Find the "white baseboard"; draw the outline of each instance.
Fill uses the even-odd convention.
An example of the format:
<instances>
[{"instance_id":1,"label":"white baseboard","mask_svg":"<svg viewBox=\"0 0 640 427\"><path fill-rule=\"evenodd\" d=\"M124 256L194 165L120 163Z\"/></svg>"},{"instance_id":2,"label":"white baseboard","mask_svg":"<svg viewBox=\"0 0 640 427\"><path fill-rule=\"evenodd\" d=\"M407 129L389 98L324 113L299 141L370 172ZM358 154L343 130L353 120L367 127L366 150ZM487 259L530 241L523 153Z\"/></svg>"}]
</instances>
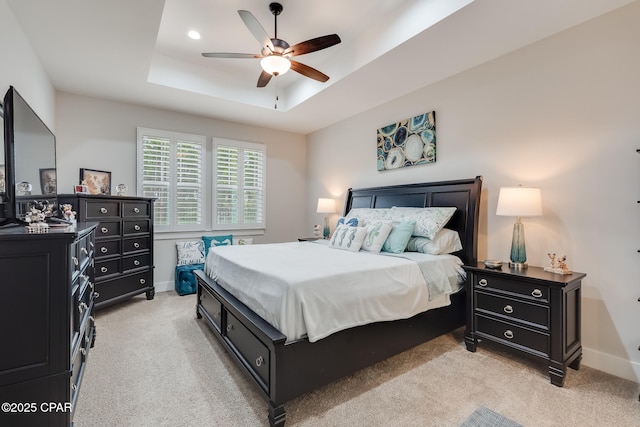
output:
<instances>
[{"instance_id":1,"label":"white baseboard","mask_svg":"<svg viewBox=\"0 0 640 427\"><path fill-rule=\"evenodd\" d=\"M155 288L155 292L159 292L174 291L175 289L175 285L174 281L167 281L163 282L155 282L154 285Z\"/></svg>"},{"instance_id":2,"label":"white baseboard","mask_svg":"<svg viewBox=\"0 0 640 427\"><path fill-rule=\"evenodd\" d=\"M636 382L640 382L640 363L630 361L630 360L604 353L591 349L583 347L583 357L582 361L585 365L595 369L603 371L616 376Z\"/></svg>"}]
</instances>

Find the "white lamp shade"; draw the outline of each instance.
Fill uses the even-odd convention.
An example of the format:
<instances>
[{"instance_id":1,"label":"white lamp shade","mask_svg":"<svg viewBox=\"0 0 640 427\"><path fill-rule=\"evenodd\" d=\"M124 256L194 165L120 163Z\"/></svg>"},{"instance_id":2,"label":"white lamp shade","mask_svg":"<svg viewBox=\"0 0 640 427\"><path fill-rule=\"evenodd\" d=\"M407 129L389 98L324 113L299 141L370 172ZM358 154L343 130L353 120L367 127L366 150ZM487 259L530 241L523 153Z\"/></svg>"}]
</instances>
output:
<instances>
[{"instance_id":1,"label":"white lamp shade","mask_svg":"<svg viewBox=\"0 0 640 427\"><path fill-rule=\"evenodd\" d=\"M496 215L521 217L532 216L538 216L542 215L541 193L539 188L523 187L501 187L499 193Z\"/></svg>"},{"instance_id":2,"label":"white lamp shade","mask_svg":"<svg viewBox=\"0 0 640 427\"><path fill-rule=\"evenodd\" d=\"M291 67L291 63L288 59L278 55L271 55L265 57L261 59L260 64L264 71L272 75L278 76L286 73Z\"/></svg>"},{"instance_id":3,"label":"white lamp shade","mask_svg":"<svg viewBox=\"0 0 640 427\"><path fill-rule=\"evenodd\" d=\"M335 213L336 211L336 204L334 199L324 198L319 198L318 200L317 209L317 213Z\"/></svg>"}]
</instances>

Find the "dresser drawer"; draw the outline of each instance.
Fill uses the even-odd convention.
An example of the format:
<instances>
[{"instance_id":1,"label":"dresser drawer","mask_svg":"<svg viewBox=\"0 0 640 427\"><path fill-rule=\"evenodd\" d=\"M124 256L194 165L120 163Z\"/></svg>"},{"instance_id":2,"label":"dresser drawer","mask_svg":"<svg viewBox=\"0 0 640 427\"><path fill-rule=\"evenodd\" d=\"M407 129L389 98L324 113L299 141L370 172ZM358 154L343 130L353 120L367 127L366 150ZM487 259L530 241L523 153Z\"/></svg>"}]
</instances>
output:
<instances>
[{"instance_id":1,"label":"dresser drawer","mask_svg":"<svg viewBox=\"0 0 640 427\"><path fill-rule=\"evenodd\" d=\"M202 292L200 296L200 303L206 312L206 314L215 325L217 330L220 331L221 327L222 306L218 299L211 294L206 288L202 287Z\"/></svg>"},{"instance_id":2,"label":"dresser drawer","mask_svg":"<svg viewBox=\"0 0 640 427\"><path fill-rule=\"evenodd\" d=\"M145 202L123 202L123 210L122 214L124 218L133 217L150 217L150 204Z\"/></svg>"},{"instance_id":3,"label":"dresser drawer","mask_svg":"<svg viewBox=\"0 0 640 427\"><path fill-rule=\"evenodd\" d=\"M152 274L151 270L142 272L108 279L96 284L96 292L100 295L96 299L96 304L107 301L113 298L122 297L129 295L133 295L141 293L153 286L153 284L151 280Z\"/></svg>"},{"instance_id":4,"label":"dresser drawer","mask_svg":"<svg viewBox=\"0 0 640 427\"><path fill-rule=\"evenodd\" d=\"M96 239L111 237L120 236L120 221L101 221L96 230Z\"/></svg>"},{"instance_id":5,"label":"dresser drawer","mask_svg":"<svg viewBox=\"0 0 640 427\"><path fill-rule=\"evenodd\" d=\"M549 335L545 333L534 331L527 328L521 327L508 322L479 315L476 315L476 320L477 334L481 336L483 335L488 336L503 343L516 347L522 350L533 350L539 356L548 357L549 351Z\"/></svg>"},{"instance_id":6,"label":"dresser drawer","mask_svg":"<svg viewBox=\"0 0 640 427\"><path fill-rule=\"evenodd\" d=\"M100 220L106 218L120 218L120 201L114 200L85 200L85 212L87 220Z\"/></svg>"},{"instance_id":7,"label":"dresser drawer","mask_svg":"<svg viewBox=\"0 0 640 427\"><path fill-rule=\"evenodd\" d=\"M549 310L547 305L541 305L509 298L499 295L478 291L476 293L476 310L483 311L506 317L515 320L530 323L547 330L549 326Z\"/></svg>"},{"instance_id":8,"label":"dresser drawer","mask_svg":"<svg viewBox=\"0 0 640 427\"><path fill-rule=\"evenodd\" d=\"M150 220L138 219L140 220L135 220L123 221L123 236L143 233L148 233L150 229Z\"/></svg>"},{"instance_id":9,"label":"dresser drawer","mask_svg":"<svg viewBox=\"0 0 640 427\"><path fill-rule=\"evenodd\" d=\"M133 252L150 249L151 245L151 241L150 237L137 237L131 238L123 239L122 244L122 252L125 254L131 252Z\"/></svg>"},{"instance_id":10,"label":"dresser drawer","mask_svg":"<svg viewBox=\"0 0 640 427\"><path fill-rule=\"evenodd\" d=\"M491 276L479 273L474 275L476 280L473 286L477 289L492 289L508 293L515 294L518 296L536 301L548 302L549 296L549 291L548 286L540 284L541 285L519 281L515 281L504 278Z\"/></svg>"},{"instance_id":11,"label":"dresser drawer","mask_svg":"<svg viewBox=\"0 0 640 427\"><path fill-rule=\"evenodd\" d=\"M116 258L118 259L113 259L101 261L96 261L95 275L96 279L101 279L111 275L121 273L121 258Z\"/></svg>"},{"instance_id":12,"label":"dresser drawer","mask_svg":"<svg viewBox=\"0 0 640 427\"><path fill-rule=\"evenodd\" d=\"M96 245L96 259L112 256L119 255L120 253L120 240L114 240L108 241L104 240L102 241L98 241Z\"/></svg>"},{"instance_id":13,"label":"dresser drawer","mask_svg":"<svg viewBox=\"0 0 640 427\"><path fill-rule=\"evenodd\" d=\"M149 253L143 253L124 257L122 259L122 271L125 272L132 270L149 267L150 263L150 257Z\"/></svg>"},{"instance_id":14,"label":"dresser drawer","mask_svg":"<svg viewBox=\"0 0 640 427\"><path fill-rule=\"evenodd\" d=\"M226 316L227 321L224 333L225 336L237 353L244 361L247 368L251 371L265 391L269 393L269 365L270 361L268 348L248 329L234 316L227 311Z\"/></svg>"}]
</instances>

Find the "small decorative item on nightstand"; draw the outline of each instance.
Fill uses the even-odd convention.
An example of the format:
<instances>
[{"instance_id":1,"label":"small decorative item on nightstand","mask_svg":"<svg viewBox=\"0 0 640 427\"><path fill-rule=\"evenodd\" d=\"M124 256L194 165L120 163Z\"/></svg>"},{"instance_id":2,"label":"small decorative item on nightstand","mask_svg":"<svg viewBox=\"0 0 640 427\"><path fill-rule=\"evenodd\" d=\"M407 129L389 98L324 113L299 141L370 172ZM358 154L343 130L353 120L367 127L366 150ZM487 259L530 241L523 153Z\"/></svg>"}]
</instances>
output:
<instances>
[{"instance_id":1,"label":"small decorative item on nightstand","mask_svg":"<svg viewBox=\"0 0 640 427\"><path fill-rule=\"evenodd\" d=\"M550 265L544 268L545 271L557 274L572 274L572 271L569 270L566 263L566 254L561 257L557 257L555 253L547 253L550 260Z\"/></svg>"},{"instance_id":2,"label":"small decorative item on nightstand","mask_svg":"<svg viewBox=\"0 0 640 427\"><path fill-rule=\"evenodd\" d=\"M322 226L319 224L315 224L313 230L314 228L313 235L314 237L319 238L321 235Z\"/></svg>"},{"instance_id":3,"label":"small decorative item on nightstand","mask_svg":"<svg viewBox=\"0 0 640 427\"><path fill-rule=\"evenodd\" d=\"M319 198L317 206L317 213L321 213L330 214L336 212L336 205L334 199L323 198ZM330 235L330 229L328 220L328 216L324 216L324 228L323 235L325 239L328 239Z\"/></svg>"}]
</instances>

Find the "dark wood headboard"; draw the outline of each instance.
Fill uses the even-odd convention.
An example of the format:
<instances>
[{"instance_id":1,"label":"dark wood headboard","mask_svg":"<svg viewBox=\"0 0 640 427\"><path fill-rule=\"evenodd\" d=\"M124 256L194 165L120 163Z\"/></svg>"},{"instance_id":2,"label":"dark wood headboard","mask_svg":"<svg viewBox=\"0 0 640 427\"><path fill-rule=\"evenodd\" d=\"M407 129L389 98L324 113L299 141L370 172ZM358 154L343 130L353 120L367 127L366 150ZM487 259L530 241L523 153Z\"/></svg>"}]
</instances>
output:
<instances>
[{"instance_id":1,"label":"dark wood headboard","mask_svg":"<svg viewBox=\"0 0 640 427\"><path fill-rule=\"evenodd\" d=\"M445 227L458 231L464 249L454 254L460 257L465 264L474 264L477 260L477 245L479 212L482 180L482 176L471 179L467 179L437 182L356 189L349 189L347 193L344 213L345 215L353 208L389 208L394 206L405 207L457 207L456 212Z\"/></svg>"}]
</instances>

